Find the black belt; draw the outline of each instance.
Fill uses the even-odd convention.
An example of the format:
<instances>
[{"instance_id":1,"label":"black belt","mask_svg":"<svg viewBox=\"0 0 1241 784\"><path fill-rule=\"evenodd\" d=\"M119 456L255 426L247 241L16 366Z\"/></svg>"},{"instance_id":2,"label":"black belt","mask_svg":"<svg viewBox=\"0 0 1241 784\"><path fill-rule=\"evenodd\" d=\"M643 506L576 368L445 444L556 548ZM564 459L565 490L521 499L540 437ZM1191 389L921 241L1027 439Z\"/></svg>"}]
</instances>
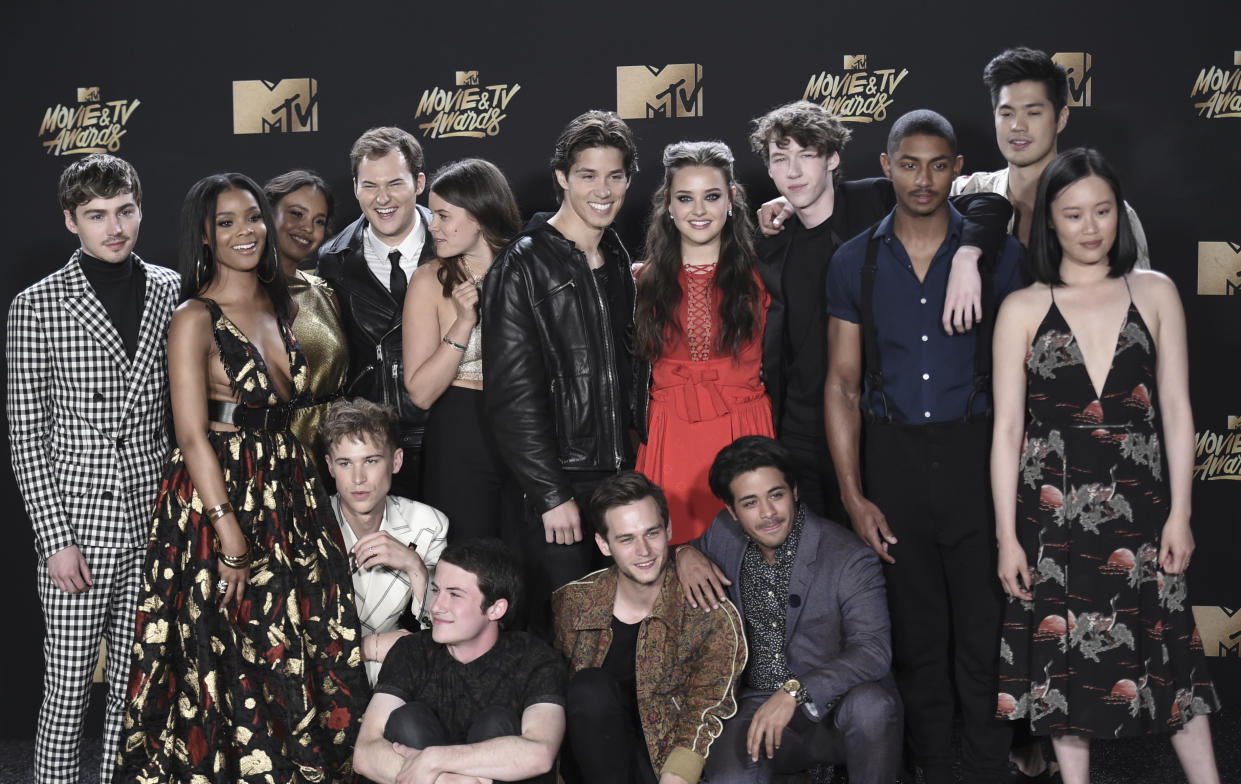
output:
<instances>
[{"instance_id":1,"label":"black belt","mask_svg":"<svg viewBox=\"0 0 1241 784\"><path fill-rule=\"evenodd\" d=\"M207 400L207 420L232 425L240 428L273 431L280 431L288 429L293 407L287 404L271 407L250 407L231 402Z\"/></svg>"}]
</instances>

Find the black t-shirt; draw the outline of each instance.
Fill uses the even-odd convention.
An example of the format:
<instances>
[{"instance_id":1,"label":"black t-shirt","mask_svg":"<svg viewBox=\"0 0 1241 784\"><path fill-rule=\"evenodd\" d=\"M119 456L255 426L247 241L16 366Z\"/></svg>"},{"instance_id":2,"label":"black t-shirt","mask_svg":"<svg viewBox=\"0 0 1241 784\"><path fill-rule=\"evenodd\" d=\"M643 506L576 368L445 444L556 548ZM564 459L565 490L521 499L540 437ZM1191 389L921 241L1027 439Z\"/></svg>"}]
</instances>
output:
<instances>
[{"instance_id":1,"label":"black t-shirt","mask_svg":"<svg viewBox=\"0 0 1241 784\"><path fill-rule=\"evenodd\" d=\"M463 664L454 659L443 644L434 642L430 633L411 634L398 640L387 654L374 691L393 695L407 702L421 702L434 711L444 726L450 743L463 743L472 720L483 709L494 706L508 708L519 716L531 705L542 703L564 705L568 671L563 658L549 646L525 631L501 632L495 646L476 660Z\"/></svg>"},{"instance_id":2,"label":"black t-shirt","mask_svg":"<svg viewBox=\"0 0 1241 784\"><path fill-rule=\"evenodd\" d=\"M600 669L613 677L620 687L626 713L632 727L637 728L637 735L642 735L642 726L636 698L636 648L641 622L630 624L613 617L611 627L614 636Z\"/></svg>"},{"instance_id":3,"label":"black t-shirt","mask_svg":"<svg viewBox=\"0 0 1241 784\"><path fill-rule=\"evenodd\" d=\"M79 257L79 264L88 282L103 306L120 337L128 357L132 360L136 353L145 293L145 274L135 263L133 255L118 263L105 262L82 251Z\"/></svg>"},{"instance_id":4,"label":"black t-shirt","mask_svg":"<svg viewBox=\"0 0 1241 784\"><path fill-rule=\"evenodd\" d=\"M786 305L785 336L787 377L782 431L816 435L819 440L825 440L823 401L824 384L827 372L827 308L826 293L829 262L837 247L838 239L832 228L833 221L829 219L809 230L794 218L789 220L788 230L793 232L783 267L783 288Z\"/></svg>"},{"instance_id":5,"label":"black t-shirt","mask_svg":"<svg viewBox=\"0 0 1241 784\"><path fill-rule=\"evenodd\" d=\"M611 323L617 379L617 386L619 398L617 402L621 414L622 445L628 445L630 440L626 435L633 426L631 409L629 404L630 392L632 385L632 362L628 348L632 314L626 303L624 281L619 278L618 266L613 258L607 258L602 266L593 270L598 285L606 300ZM630 274L627 270L622 274Z\"/></svg>"}]
</instances>

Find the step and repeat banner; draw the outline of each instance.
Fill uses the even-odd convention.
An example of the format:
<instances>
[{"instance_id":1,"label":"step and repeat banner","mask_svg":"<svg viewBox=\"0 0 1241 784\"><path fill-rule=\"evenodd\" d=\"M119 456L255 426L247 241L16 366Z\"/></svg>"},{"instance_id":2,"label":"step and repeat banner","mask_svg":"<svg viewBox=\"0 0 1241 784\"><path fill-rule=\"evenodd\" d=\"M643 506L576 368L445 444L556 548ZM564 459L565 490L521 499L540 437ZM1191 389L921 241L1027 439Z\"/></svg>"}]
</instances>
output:
<instances>
[{"instance_id":1,"label":"step and repeat banner","mask_svg":"<svg viewBox=\"0 0 1241 784\"><path fill-rule=\"evenodd\" d=\"M2 34L6 81L3 133L7 262L0 273L0 302L64 264L77 242L66 230L55 195L58 172L77 156L103 150L131 160L142 178L145 198L138 252L146 261L173 266L178 210L188 186L207 173L238 170L261 182L291 168L314 168L331 183L338 203L337 229L359 214L349 178L348 150L355 137L371 126L396 124L415 134L425 147L428 173L458 157L485 157L506 171L524 214L556 208L548 159L563 123L588 108L615 110L630 122L639 140L639 166L616 228L637 253L664 145L682 139L720 139L732 146L753 204L776 194L747 140L750 119L784 102L803 98L826 105L850 123L855 138L842 156L847 177L879 176L879 155L893 119L914 108L934 108L955 124L966 172L1002 168L981 71L992 55L1020 44L1052 52L1071 76L1070 117L1059 146L1097 146L1113 163L1148 235L1153 264L1177 282L1187 311L1196 432L1192 515L1197 543L1189 598L1224 701L1241 706L1241 278L1241 7L1231 2L1050 3L985 11L955 3L666 3L439 3L346 4L310 1L193 8L141 2L110 10L73 2L16 10ZM9 515L0 568L7 617L0 736L30 737L40 693L42 621L36 594L32 535L10 470L4 438L0 491Z\"/></svg>"}]
</instances>

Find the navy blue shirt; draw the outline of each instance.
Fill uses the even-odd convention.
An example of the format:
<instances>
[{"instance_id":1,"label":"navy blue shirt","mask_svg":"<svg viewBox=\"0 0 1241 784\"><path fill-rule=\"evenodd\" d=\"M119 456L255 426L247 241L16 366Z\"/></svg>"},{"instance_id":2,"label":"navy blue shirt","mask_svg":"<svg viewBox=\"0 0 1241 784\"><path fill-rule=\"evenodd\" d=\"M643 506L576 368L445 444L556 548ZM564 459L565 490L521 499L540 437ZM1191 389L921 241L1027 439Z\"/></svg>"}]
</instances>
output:
<instances>
[{"instance_id":1,"label":"navy blue shirt","mask_svg":"<svg viewBox=\"0 0 1241 784\"><path fill-rule=\"evenodd\" d=\"M935 255L923 281L919 281L907 253L894 231L894 211L885 217L876 231L879 242L874 290L874 310L880 360L889 412L895 422L917 424L960 420L964 416L973 384L976 329L961 335L947 335L941 323L952 258L961 242L962 215L949 203L949 232ZM831 260L828 278L828 315L857 324L861 324L861 278L870 232L865 232L844 243ZM994 269L995 305L1023 284L1020 271L1023 249L1017 240L1009 236ZM868 383L865 398L880 416L883 412L877 394L872 401ZM985 412L987 400L981 394L974 400L973 413Z\"/></svg>"}]
</instances>

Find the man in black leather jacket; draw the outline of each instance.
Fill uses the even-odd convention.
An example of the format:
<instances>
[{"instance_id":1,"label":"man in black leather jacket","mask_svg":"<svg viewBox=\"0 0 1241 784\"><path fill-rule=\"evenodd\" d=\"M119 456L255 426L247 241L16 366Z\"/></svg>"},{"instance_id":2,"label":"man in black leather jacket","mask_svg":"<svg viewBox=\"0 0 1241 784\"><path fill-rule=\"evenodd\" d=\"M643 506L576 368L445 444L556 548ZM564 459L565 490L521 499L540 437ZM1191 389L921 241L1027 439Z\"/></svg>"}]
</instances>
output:
<instances>
[{"instance_id":1,"label":"man in black leather jacket","mask_svg":"<svg viewBox=\"0 0 1241 784\"><path fill-rule=\"evenodd\" d=\"M414 405L405 390L402 357L402 313L406 286L415 267L435 255L428 233L431 212L414 201L425 187L424 158L420 144L412 135L396 127L382 127L369 130L354 143L350 156L355 194L364 214L319 249L316 273L329 282L339 301L351 360L345 395L395 406L399 413L404 464L393 480L392 494L415 499L420 497L421 445L426 413Z\"/></svg>"},{"instance_id":2,"label":"man in black leather jacket","mask_svg":"<svg viewBox=\"0 0 1241 784\"><path fill-rule=\"evenodd\" d=\"M487 416L504 460L516 477L526 497L522 532L532 629L543 634L550 630L549 598L552 590L589 572L596 562L591 543L583 541L580 509L602 479L632 464L632 329L635 292L629 257L611 225L622 205L637 160L631 129L614 114L592 110L574 119L561 133L551 162L561 207L548 221L533 223L501 253L486 277L482 301L484 394Z\"/></svg>"}]
</instances>

